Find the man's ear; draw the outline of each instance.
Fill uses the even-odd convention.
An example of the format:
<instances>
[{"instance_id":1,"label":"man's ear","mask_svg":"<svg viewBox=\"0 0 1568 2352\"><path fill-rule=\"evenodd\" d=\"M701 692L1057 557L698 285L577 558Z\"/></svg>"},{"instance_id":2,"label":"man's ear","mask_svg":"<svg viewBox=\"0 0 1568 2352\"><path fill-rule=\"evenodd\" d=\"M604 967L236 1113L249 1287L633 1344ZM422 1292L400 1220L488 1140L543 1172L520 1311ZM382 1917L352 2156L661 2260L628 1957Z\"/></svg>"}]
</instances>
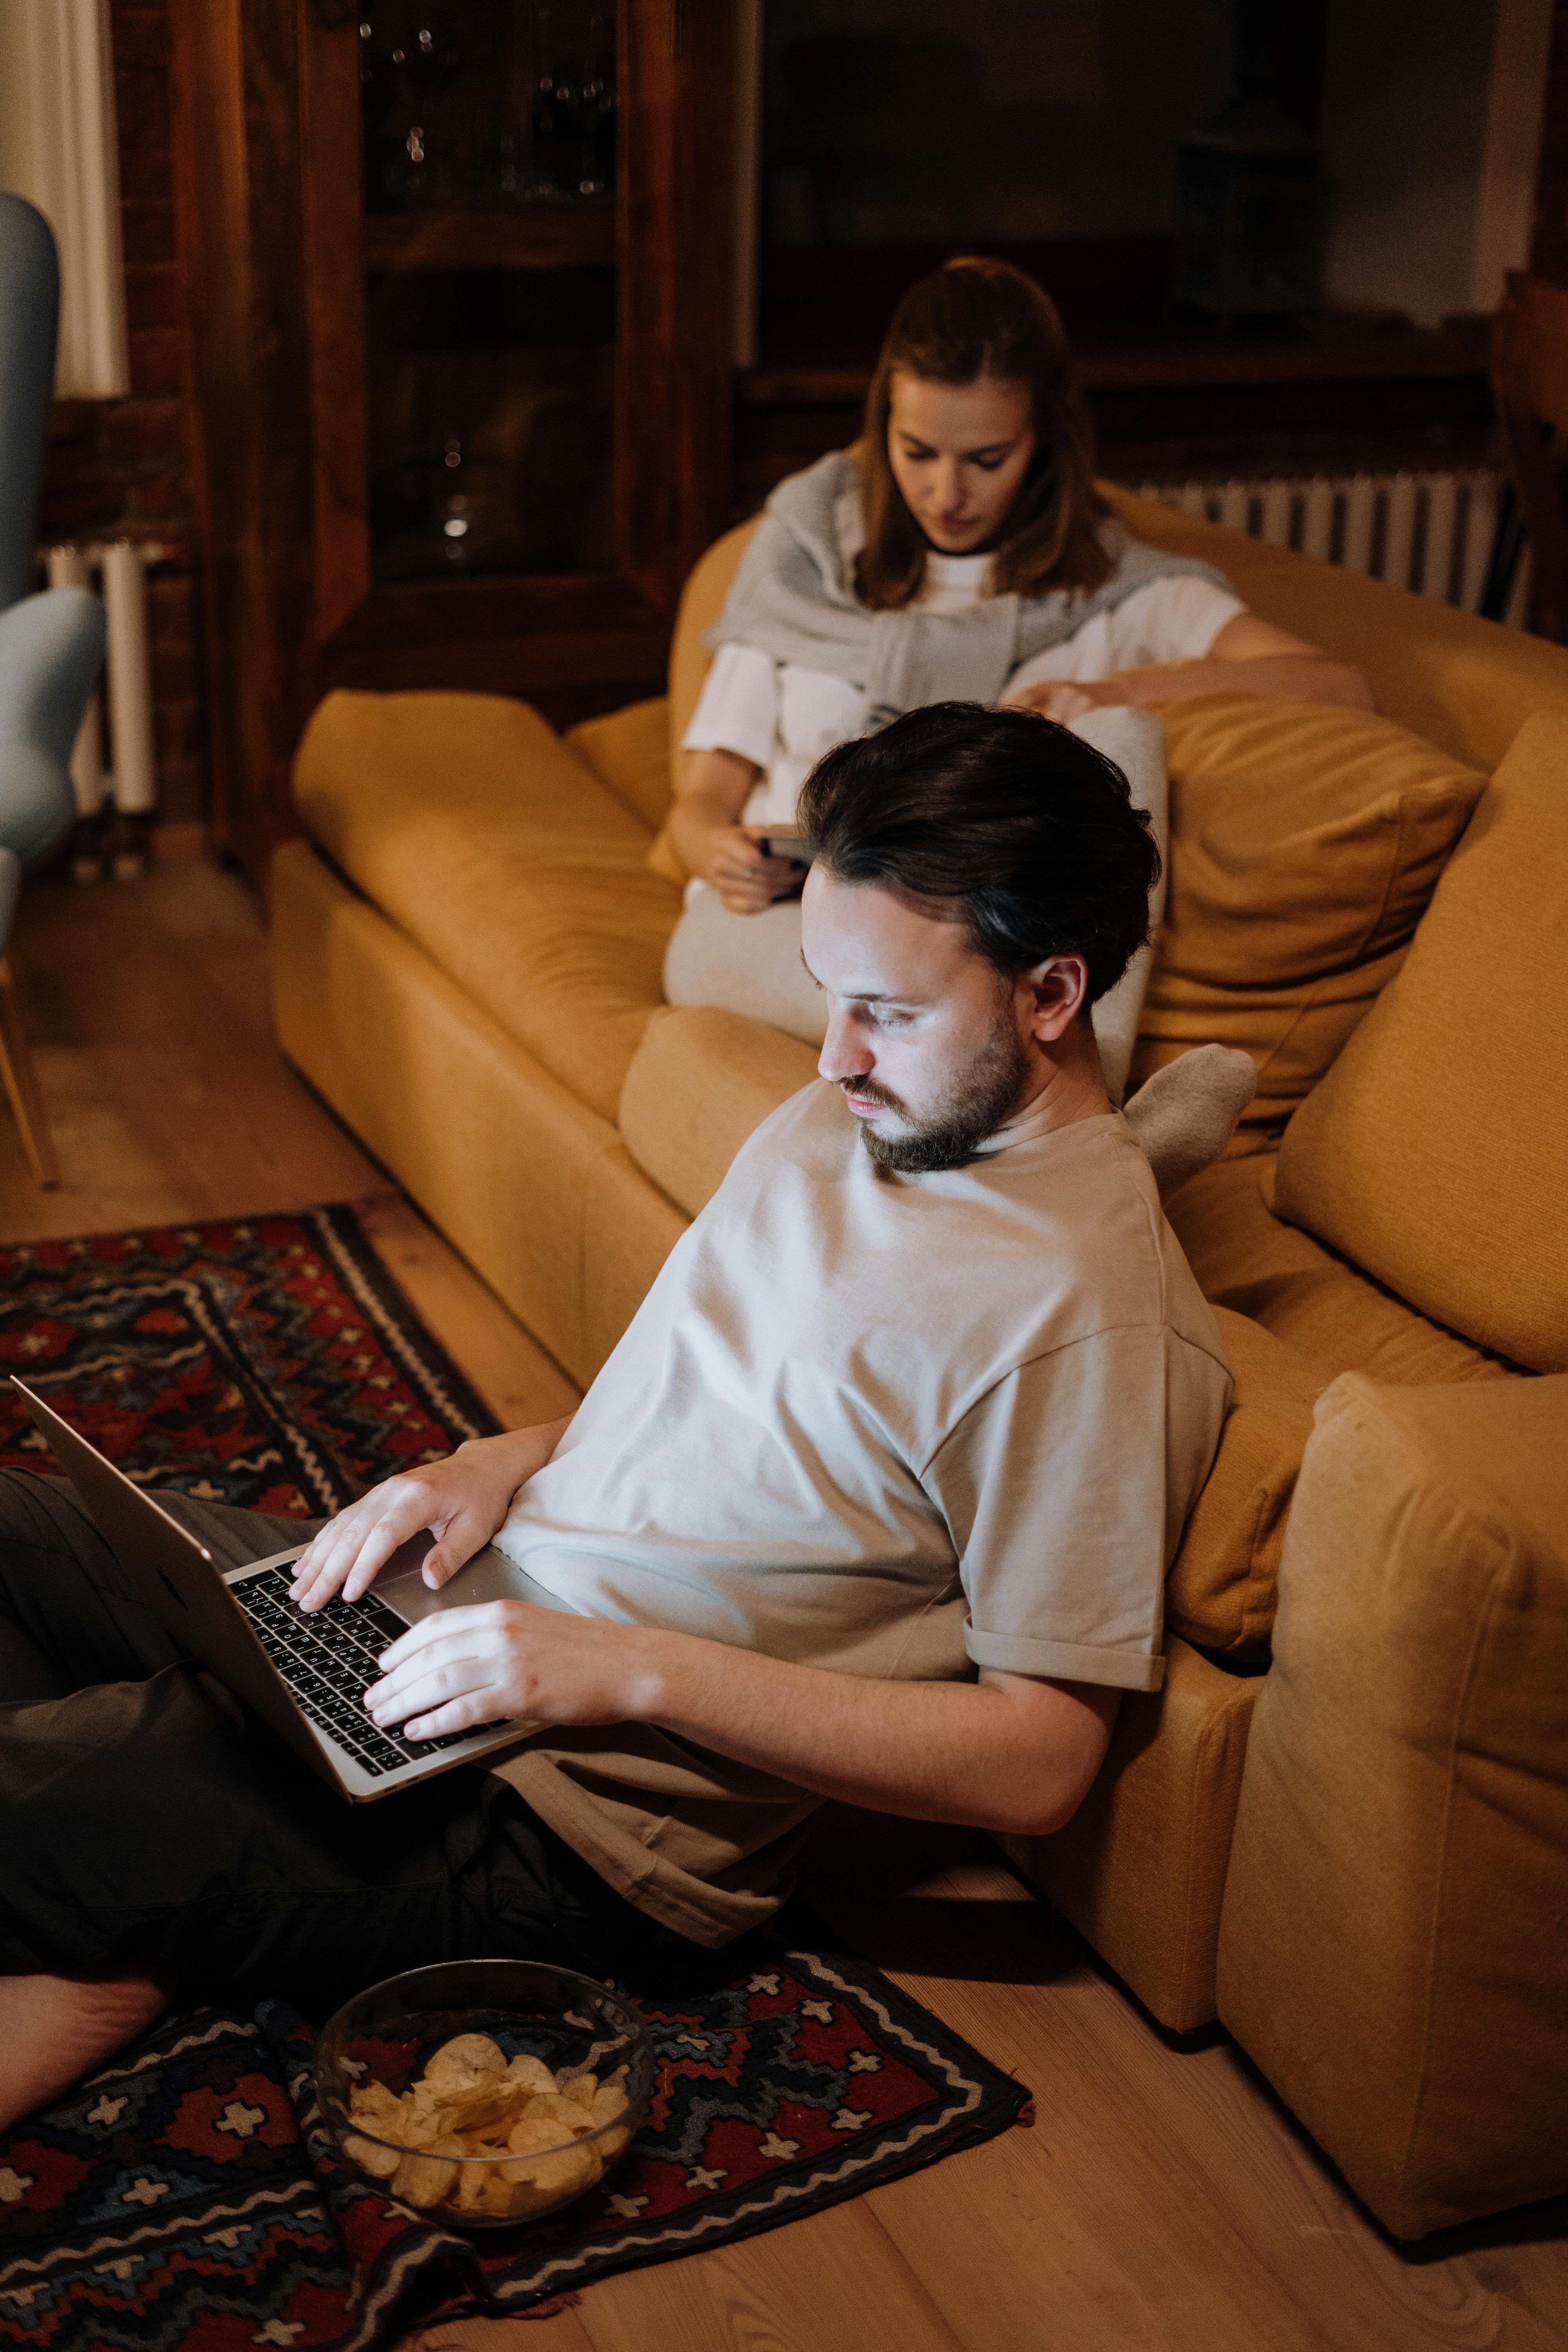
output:
<instances>
[{"instance_id":1,"label":"man's ear","mask_svg":"<svg viewBox=\"0 0 1568 2352\"><path fill-rule=\"evenodd\" d=\"M1028 1024L1037 1042L1048 1045L1058 1041L1077 1018L1089 1013L1087 961L1080 954L1067 954L1047 958L1022 976L1020 985L1034 1001Z\"/></svg>"}]
</instances>

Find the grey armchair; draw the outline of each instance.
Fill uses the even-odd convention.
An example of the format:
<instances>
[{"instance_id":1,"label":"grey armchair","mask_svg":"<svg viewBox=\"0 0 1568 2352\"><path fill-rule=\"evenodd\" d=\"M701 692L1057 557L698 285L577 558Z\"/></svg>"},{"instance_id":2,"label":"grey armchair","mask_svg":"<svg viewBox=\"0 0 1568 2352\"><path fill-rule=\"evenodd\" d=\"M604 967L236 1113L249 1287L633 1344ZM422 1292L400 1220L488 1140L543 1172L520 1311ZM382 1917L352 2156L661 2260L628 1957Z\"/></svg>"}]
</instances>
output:
<instances>
[{"instance_id":1,"label":"grey armchair","mask_svg":"<svg viewBox=\"0 0 1568 2352\"><path fill-rule=\"evenodd\" d=\"M34 593L34 533L47 441L58 330L58 269L53 236L42 215L21 197L0 193L0 1071L35 1178L47 1190L58 1181L58 1169L42 1099L22 1025L7 948L24 873L56 852L70 833L77 811L68 764L103 657L106 622L99 601L79 587Z\"/></svg>"}]
</instances>

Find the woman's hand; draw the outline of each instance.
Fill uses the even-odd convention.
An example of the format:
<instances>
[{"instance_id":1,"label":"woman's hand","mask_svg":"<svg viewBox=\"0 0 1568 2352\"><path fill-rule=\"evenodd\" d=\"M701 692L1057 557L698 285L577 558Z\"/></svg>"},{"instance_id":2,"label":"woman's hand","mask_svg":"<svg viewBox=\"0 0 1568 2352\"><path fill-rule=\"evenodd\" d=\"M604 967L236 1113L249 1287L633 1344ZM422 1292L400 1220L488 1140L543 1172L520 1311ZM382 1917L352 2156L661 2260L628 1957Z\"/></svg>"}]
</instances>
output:
<instances>
[{"instance_id":1,"label":"woman's hand","mask_svg":"<svg viewBox=\"0 0 1568 2352\"><path fill-rule=\"evenodd\" d=\"M670 812L669 826L674 844L689 874L711 883L731 912L758 913L801 887L805 868L795 861L764 856L757 838L737 821L762 772L755 763L724 751L710 750L688 755L688 772Z\"/></svg>"},{"instance_id":2,"label":"woman's hand","mask_svg":"<svg viewBox=\"0 0 1568 2352\"><path fill-rule=\"evenodd\" d=\"M1005 698L1003 707L1031 709L1059 724L1067 724L1094 708L1110 706L1128 698L1116 691L1115 678L1094 684L1049 680L1021 688Z\"/></svg>"},{"instance_id":3,"label":"woman's hand","mask_svg":"<svg viewBox=\"0 0 1568 2352\"><path fill-rule=\"evenodd\" d=\"M703 877L712 883L728 910L744 914L759 912L801 887L806 868L797 861L766 855L754 836L743 827L732 826L712 834L709 858Z\"/></svg>"},{"instance_id":4,"label":"woman's hand","mask_svg":"<svg viewBox=\"0 0 1568 2352\"><path fill-rule=\"evenodd\" d=\"M395 1642L382 1657L383 1677L364 1692L364 1704L379 1727L403 1726L410 1738L423 1740L516 1717L555 1724L599 1725L634 1720L658 1681L652 1664L655 1651L671 1638L651 1631L510 1601L442 1612L426 1618Z\"/></svg>"},{"instance_id":5,"label":"woman's hand","mask_svg":"<svg viewBox=\"0 0 1568 2352\"><path fill-rule=\"evenodd\" d=\"M491 1539L508 1515L516 1489L547 1462L569 1423L563 1421L465 1444L448 1457L395 1475L379 1485L321 1528L295 1563L290 1596L306 1612L319 1610L339 1591L351 1601L360 1597L392 1554L409 1538L427 1530L437 1538L422 1563L424 1580L437 1590Z\"/></svg>"}]
</instances>

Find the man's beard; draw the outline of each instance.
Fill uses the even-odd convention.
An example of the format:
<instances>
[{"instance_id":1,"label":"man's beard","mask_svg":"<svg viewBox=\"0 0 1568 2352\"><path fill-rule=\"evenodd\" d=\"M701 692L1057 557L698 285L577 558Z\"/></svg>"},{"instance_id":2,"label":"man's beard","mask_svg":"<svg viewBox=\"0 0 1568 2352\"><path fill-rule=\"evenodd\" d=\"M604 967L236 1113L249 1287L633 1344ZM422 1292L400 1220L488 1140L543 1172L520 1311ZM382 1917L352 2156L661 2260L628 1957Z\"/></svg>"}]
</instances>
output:
<instances>
[{"instance_id":1,"label":"man's beard","mask_svg":"<svg viewBox=\"0 0 1568 2352\"><path fill-rule=\"evenodd\" d=\"M964 1165L1005 1118L1021 1093L1030 1067L1026 1052L1011 1021L1001 1021L960 1082L928 1118L916 1124L902 1099L870 1079L844 1082L846 1092L887 1106L912 1122L904 1134L883 1137L868 1122L861 1125L860 1140L876 1166L902 1175L931 1172Z\"/></svg>"}]
</instances>

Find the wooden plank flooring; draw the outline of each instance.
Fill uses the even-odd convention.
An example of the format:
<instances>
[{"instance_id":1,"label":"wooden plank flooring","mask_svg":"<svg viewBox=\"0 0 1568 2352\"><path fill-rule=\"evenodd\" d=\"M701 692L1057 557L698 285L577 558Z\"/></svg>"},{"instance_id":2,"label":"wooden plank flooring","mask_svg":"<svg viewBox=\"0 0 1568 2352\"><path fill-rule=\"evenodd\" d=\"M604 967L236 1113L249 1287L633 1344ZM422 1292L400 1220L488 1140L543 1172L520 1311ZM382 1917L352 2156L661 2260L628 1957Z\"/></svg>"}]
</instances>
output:
<instances>
[{"instance_id":1,"label":"wooden plank flooring","mask_svg":"<svg viewBox=\"0 0 1568 2352\"><path fill-rule=\"evenodd\" d=\"M808 1859L807 1892L863 1952L1035 2092L1036 2126L748 2243L599 2284L549 2320L447 2324L419 2337L416 2352L1561 2352L1568 2346L1568 2200L1399 2250L1372 2224L1245 2060L1222 2040L1175 2048L978 1838L831 1809ZM62 1165L58 1193L35 1189L10 1119L0 1113L0 1239L16 1240L353 1200L404 1288L500 1414L513 1424L569 1410L573 1385L289 1070L270 1040L263 932L254 899L236 878L190 857L124 887L41 882L26 891L14 950L21 998Z\"/></svg>"}]
</instances>

